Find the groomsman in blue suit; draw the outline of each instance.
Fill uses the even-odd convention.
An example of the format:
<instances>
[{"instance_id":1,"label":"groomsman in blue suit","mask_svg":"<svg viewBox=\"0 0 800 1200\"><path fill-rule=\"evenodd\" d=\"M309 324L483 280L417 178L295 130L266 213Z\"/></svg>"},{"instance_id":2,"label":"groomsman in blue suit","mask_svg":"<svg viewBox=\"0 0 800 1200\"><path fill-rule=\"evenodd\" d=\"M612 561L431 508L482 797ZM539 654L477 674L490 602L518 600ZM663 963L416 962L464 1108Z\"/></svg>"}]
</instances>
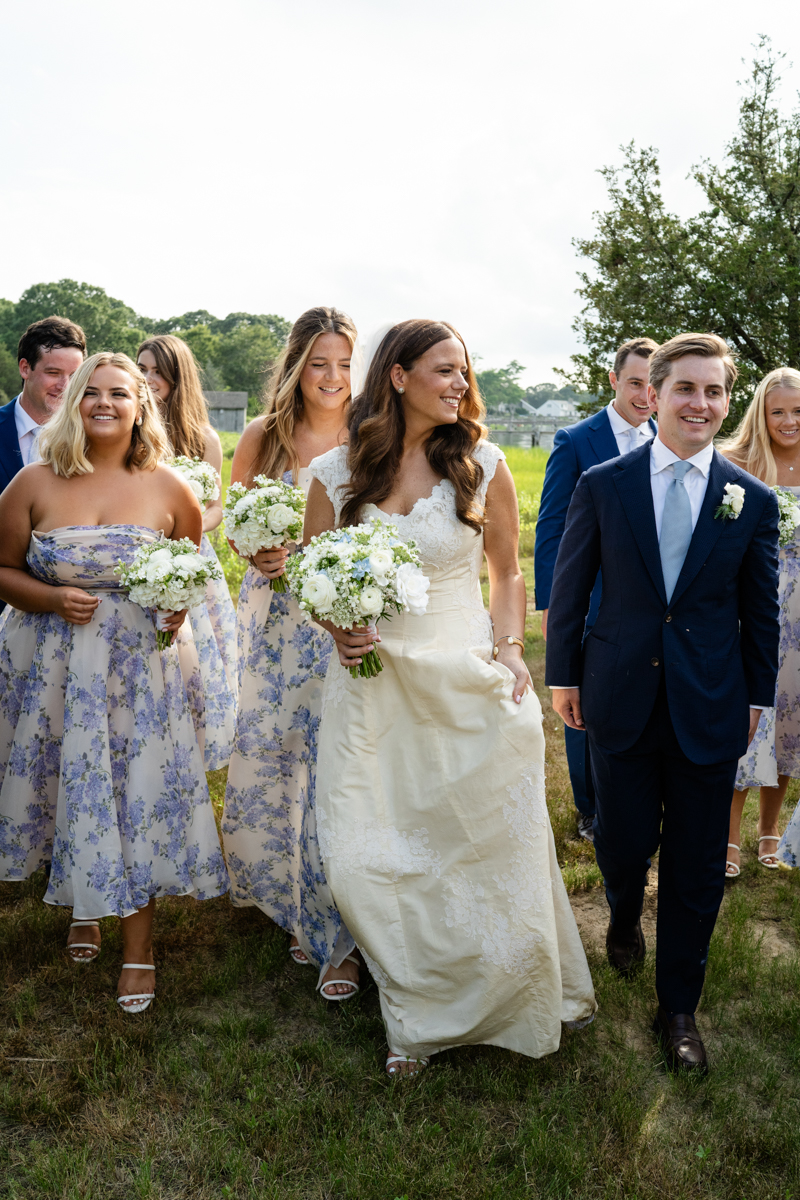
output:
<instances>
[{"instance_id":1,"label":"groomsman in blue suit","mask_svg":"<svg viewBox=\"0 0 800 1200\"><path fill-rule=\"evenodd\" d=\"M660 845L656 957L657 1014L653 1026L670 1068L707 1070L707 1056L694 1017L702 989L711 936L724 890L730 797L738 762L755 734L761 708L774 705L779 650L778 557L778 506L774 491L715 452L712 440L727 414L736 368L725 341L713 334L683 334L665 343L650 357L648 397L658 416L658 433L652 443L584 472L573 495L553 577L546 677L557 713L572 729L587 729L596 799L595 848L611 913L606 943L609 962L621 975L629 975L646 956L640 917L650 857ZM604 586L596 619L584 642L585 612L600 567Z\"/></svg>"},{"instance_id":2,"label":"groomsman in blue suit","mask_svg":"<svg viewBox=\"0 0 800 1200\"><path fill-rule=\"evenodd\" d=\"M53 316L36 322L26 329L18 344L18 362L23 385L21 393L0 409L0 492L4 489L15 475L36 455L35 449L40 429L59 407L71 377L83 361L86 351L85 335L79 326L64 318Z\"/></svg>"},{"instance_id":3,"label":"groomsman in blue suit","mask_svg":"<svg viewBox=\"0 0 800 1200\"><path fill-rule=\"evenodd\" d=\"M617 351L609 379L615 395L607 407L574 425L558 430L546 469L536 530L534 573L536 608L542 611L542 630L546 640L553 573L572 495L584 470L637 448L655 436L656 428L647 396L649 357L658 346L652 339L643 337L624 342ZM595 805L585 732L565 725L565 742L570 778L577 815L577 829L582 837L592 841ZM600 603L601 583L599 575L586 616L586 632L592 626Z\"/></svg>"}]
</instances>

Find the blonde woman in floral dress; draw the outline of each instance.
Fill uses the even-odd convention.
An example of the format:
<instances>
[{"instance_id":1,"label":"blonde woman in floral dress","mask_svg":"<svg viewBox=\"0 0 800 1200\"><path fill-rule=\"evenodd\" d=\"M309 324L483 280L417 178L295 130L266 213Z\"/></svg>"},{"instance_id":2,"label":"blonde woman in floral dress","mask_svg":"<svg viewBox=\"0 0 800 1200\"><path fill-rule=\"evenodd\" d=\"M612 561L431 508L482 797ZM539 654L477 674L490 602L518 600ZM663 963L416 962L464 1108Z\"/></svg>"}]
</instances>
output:
<instances>
[{"instance_id":1,"label":"blonde woman in floral dress","mask_svg":"<svg viewBox=\"0 0 800 1200\"><path fill-rule=\"evenodd\" d=\"M726 873L728 879L740 875L741 851L741 817L749 788L759 786L758 861L766 869L776 869L782 864L800 866L800 806L796 809L782 838L779 832L779 815L790 779L800 779L800 527L790 544L780 547L779 599L781 608L781 629L779 671L774 708L763 710L754 739L738 768L732 805ZM770 486L779 486L793 492L800 503L800 371L781 367L769 373L760 384L741 423L732 437L719 445L719 451L735 463Z\"/></svg>"},{"instance_id":2,"label":"blonde woman in floral dress","mask_svg":"<svg viewBox=\"0 0 800 1200\"><path fill-rule=\"evenodd\" d=\"M272 592L269 582L284 572L287 548L256 553L242 583L237 615L239 683L239 705L235 744L230 763L222 828L234 906L256 905L290 934L289 954L300 965L312 963L318 968L320 993L329 1000L345 1000L357 992L358 962L351 954L354 944L343 924L328 887L317 843L315 800L316 754L323 682L333 644L329 635L307 619L290 593ZM263 415L250 423L236 448L231 479L251 486L254 476L280 477L307 491L311 480L309 462L342 442L350 393L350 357L356 332L351 319L335 309L319 307L307 311L295 322L284 354L276 366Z\"/></svg>"},{"instance_id":3,"label":"blonde woman in floral dress","mask_svg":"<svg viewBox=\"0 0 800 1200\"><path fill-rule=\"evenodd\" d=\"M224 768L229 762L234 736L237 698L235 612L225 579L208 583L205 604L193 609L179 636L178 647L182 671L190 699L195 726L207 771ZM222 464L222 448L219 436L210 425L197 367L188 344L171 335L158 335L144 341L137 352L138 365L158 403L170 443L170 454L200 459L210 463L219 475ZM205 506L200 553L216 560L216 555L208 535L220 525L222 518L221 497Z\"/></svg>"},{"instance_id":4,"label":"blonde woman in floral dress","mask_svg":"<svg viewBox=\"0 0 800 1200\"><path fill-rule=\"evenodd\" d=\"M0 627L0 880L22 880L51 860L45 903L70 907L75 921L66 946L74 962L90 962L100 953L100 917L121 917L124 960L118 987L120 1005L128 1012L144 1011L154 996L152 925L157 895L219 896L229 887L176 647L158 652L153 614L128 599L113 569L120 560L130 562L138 547L162 538L201 540L201 509L186 482L160 463L167 439L152 397L136 365L124 354L101 353L87 360L74 375L63 403L41 438L42 463L25 467L0 496L0 597L9 604ZM175 636L187 613L175 613L167 624Z\"/></svg>"}]
</instances>

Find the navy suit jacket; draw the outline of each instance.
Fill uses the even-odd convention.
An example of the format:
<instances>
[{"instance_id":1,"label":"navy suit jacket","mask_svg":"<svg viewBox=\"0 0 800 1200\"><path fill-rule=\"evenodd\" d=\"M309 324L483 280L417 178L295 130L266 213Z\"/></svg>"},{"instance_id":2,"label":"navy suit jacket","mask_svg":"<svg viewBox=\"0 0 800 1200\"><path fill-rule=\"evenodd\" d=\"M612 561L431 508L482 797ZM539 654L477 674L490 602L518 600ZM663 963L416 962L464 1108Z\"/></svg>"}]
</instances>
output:
<instances>
[{"instance_id":1,"label":"navy suit jacket","mask_svg":"<svg viewBox=\"0 0 800 1200\"><path fill-rule=\"evenodd\" d=\"M22 469L23 463L15 422L15 399L0 408L0 491L4 490L8 485L13 477Z\"/></svg>"},{"instance_id":2,"label":"navy suit jacket","mask_svg":"<svg viewBox=\"0 0 800 1200\"><path fill-rule=\"evenodd\" d=\"M605 408L574 425L558 430L547 464L537 520L534 559L535 601L538 610L549 608L554 569L571 499L581 474L590 467L619 456L619 449ZM593 592L587 624L592 624L599 606L601 587L599 578ZM655 422L651 418L649 425L653 436L658 432Z\"/></svg>"},{"instance_id":3,"label":"navy suit jacket","mask_svg":"<svg viewBox=\"0 0 800 1200\"><path fill-rule=\"evenodd\" d=\"M714 452L705 496L684 564L669 604L664 587L650 480L650 444L587 471L580 480L573 497L556 565L548 627L546 680L552 686L581 686L581 706L588 733L600 747L614 753L629 749L645 729L663 676L673 725L682 751L697 765L736 760L746 751L750 705L768 707L775 703L779 640L777 499L771 489ZM714 518L728 481L745 487L745 503L737 519ZM604 588L597 619L582 648L584 617L597 572L602 567Z\"/></svg>"}]
</instances>

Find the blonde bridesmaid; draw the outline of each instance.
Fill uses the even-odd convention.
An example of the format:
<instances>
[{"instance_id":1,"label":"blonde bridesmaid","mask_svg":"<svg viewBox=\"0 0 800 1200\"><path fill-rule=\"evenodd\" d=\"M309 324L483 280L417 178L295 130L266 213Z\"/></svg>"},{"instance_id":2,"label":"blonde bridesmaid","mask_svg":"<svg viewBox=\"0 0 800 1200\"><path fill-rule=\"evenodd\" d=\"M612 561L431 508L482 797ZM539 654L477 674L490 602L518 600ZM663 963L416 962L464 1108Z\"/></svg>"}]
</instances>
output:
<instances>
[{"instance_id":1,"label":"blonde bridesmaid","mask_svg":"<svg viewBox=\"0 0 800 1200\"><path fill-rule=\"evenodd\" d=\"M290 593L273 593L268 582L284 572L287 548L255 554L242 584L237 616L239 681L239 704L235 744L230 763L222 829L235 906L256 905L290 934L289 953L297 964L313 963L319 972L319 987L324 998L341 1002L358 991L358 960L351 954L353 943L333 900L320 857L316 831L315 790L317 740L320 721L322 686L333 644L327 632L307 620ZM350 357L356 334L351 318L334 308L319 307L308 310L294 323L286 350L277 364L267 395L264 414L249 424L236 449L231 479L250 485L257 474L281 478L309 491L311 459L343 443L350 392Z\"/></svg>"}]
</instances>

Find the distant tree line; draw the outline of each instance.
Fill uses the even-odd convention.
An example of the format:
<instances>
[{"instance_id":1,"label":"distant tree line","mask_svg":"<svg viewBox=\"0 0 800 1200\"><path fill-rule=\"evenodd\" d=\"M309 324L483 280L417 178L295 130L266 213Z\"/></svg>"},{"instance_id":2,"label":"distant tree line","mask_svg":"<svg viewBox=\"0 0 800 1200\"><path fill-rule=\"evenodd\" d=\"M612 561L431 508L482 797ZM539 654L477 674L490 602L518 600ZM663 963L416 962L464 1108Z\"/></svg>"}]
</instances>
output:
<instances>
[{"instance_id":1,"label":"distant tree line","mask_svg":"<svg viewBox=\"0 0 800 1200\"><path fill-rule=\"evenodd\" d=\"M30 323L55 313L76 321L85 330L89 354L104 350L121 350L134 357L141 340L152 334L171 333L188 342L202 370L206 390L246 391L254 412L268 370L283 347L292 323L274 314L233 313L219 319L204 309L161 320L145 317L96 286L65 279L54 283L37 284L27 289L16 303L0 298L0 401L5 402L19 391L20 383L16 357L17 344L22 333Z\"/></svg>"},{"instance_id":2,"label":"distant tree line","mask_svg":"<svg viewBox=\"0 0 800 1200\"><path fill-rule=\"evenodd\" d=\"M580 405L592 405L597 398L593 395L577 391L571 384L561 385L546 382L523 388L519 382L519 377L525 369L518 361L512 360L506 367L497 369L476 370L477 379L488 414L515 416L531 415L531 409L537 409L549 399L568 400Z\"/></svg>"}]
</instances>

